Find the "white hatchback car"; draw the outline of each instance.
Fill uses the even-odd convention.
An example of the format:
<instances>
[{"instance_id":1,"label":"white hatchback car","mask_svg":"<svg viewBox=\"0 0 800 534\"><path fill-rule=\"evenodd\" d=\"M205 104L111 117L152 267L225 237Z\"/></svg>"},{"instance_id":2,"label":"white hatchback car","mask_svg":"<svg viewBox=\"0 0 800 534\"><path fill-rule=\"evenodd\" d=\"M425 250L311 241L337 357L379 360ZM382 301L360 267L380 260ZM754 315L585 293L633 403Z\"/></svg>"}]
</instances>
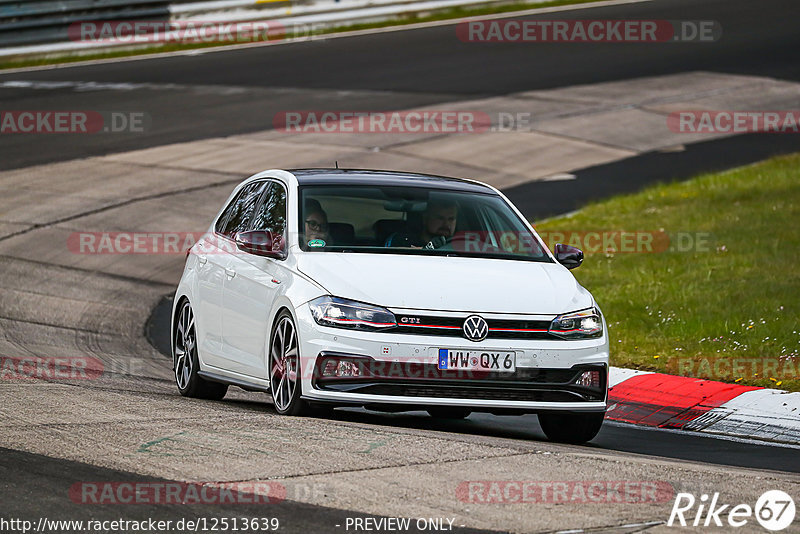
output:
<instances>
[{"instance_id":1,"label":"white hatchback car","mask_svg":"<svg viewBox=\"0 0 800 534\"><path fill-rule=\"evenodd\" d=\"M552 440L577 443L591 440L599 431L606 410L609 345L605 321L591 294L567 270L579 266L584 254L571 246L557 245L553 255L517 209L497 189L476 181L397 172L329 169L268 170L246 179L234 191L206 234L188 251L186 266L175 296L171 325L174 369L179 391L186 396L221 399L231 384L252 391L270 391L277 413L292 415L337 406L360 406L383 411L426 410L434 417L463 418L476 411L504 414L537 413L544 432Z\"/></svg>"}]
</instances>

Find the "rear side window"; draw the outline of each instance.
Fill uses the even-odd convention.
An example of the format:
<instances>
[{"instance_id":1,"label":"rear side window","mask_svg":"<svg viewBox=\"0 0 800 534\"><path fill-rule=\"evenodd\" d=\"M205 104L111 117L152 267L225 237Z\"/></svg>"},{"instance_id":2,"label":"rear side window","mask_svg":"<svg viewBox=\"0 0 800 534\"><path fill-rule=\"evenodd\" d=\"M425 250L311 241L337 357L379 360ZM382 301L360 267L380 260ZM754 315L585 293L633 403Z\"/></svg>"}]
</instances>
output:
<instances>
[{"instance_id":1,"label":"rear side window","mask_svg":"<svg viewBox=\"0 0 800 534\"><path fill-rule=\"evenodd\" d=\"M263 201L256 211L253 221L252 230L269 230L274 234L283 236L285 234L287 213L286 212L286 191L281 184L275 182L271 182L267 185Z\"/></svg>"},{"instance_id":2,"label":"rear side window","mask_svg":"<svg viewBox=\"0 0 800 534\"><path fill-rule=\"evenodd\" d=\"M238 232L247 230L252 219L255 207L259 199L261 192L265 186L265 182L255 182L244 187L231 202L217 222L215 229L217 232L231 238Z\"/></svg>"}]
</instances>

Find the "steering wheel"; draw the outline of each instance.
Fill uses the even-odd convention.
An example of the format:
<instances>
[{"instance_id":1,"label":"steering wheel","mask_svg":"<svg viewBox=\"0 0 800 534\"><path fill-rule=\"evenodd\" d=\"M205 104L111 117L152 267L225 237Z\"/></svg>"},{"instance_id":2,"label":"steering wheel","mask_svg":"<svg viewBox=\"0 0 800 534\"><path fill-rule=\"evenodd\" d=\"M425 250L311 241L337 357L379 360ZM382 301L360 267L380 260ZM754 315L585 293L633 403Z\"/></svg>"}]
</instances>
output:
<instances>
[{"instance_id":1,"label":"steering wheel","mask_svg":"<svg viewBox=\"0 0 800 534\"><path fill-rule=\"evenodd\" d=\"M479 251L493 253L503 253L504 251L500 248L487 242L480 240L476 241L472 239L467 239L466 233L458 233L450 237L438 236L429 241L423 248L438 250L446 250L469 251L477 245Z\"/></svg>"}]
</instances>

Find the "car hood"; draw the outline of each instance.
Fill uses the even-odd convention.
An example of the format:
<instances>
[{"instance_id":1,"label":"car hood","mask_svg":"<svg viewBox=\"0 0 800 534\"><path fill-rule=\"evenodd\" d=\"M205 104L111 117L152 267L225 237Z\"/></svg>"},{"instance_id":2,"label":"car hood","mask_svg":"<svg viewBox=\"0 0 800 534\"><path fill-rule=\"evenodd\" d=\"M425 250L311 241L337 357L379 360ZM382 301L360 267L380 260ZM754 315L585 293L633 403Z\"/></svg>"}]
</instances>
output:
<instances>
[{"instance_id":1,"label":"car hood","mask_svg":"<svg viewBox=\"0 0 800 534\"><path fill-rule=\"evenodd\" d=\"M298 258L298 269L322 286L332 295L387 307L485 313L541 314L558 314L590 307L594 301L589 292L580 286L568 270L559 264L497 259L417 256L409 255L320 252L301 254Z\"/></svg>"}]
</instances>

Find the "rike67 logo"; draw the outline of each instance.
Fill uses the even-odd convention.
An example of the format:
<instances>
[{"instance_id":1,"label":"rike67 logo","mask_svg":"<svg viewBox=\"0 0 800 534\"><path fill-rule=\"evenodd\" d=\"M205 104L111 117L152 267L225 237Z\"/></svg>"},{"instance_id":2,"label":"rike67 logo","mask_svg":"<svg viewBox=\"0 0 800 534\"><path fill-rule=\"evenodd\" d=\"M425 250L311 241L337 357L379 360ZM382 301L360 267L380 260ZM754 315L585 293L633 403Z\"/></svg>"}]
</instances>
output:
<instances>
[{"instance_id":1,"label":"rike67 logo","mask_svg":"<svg viewBox=\"0 0 800 534\"><path fill-rule=\"evenodd\" d=\"M716 527L741 527L746 525L754 518L764 528L771 531L779 531L785 529L792 524L796 514L795 504L791 496L781 490L770 490L762 494L752 508L749 504L730 505L720 503L719 493L714 493L709 500L709 495L703 493L698 500L690 493L677 493L667 526Z\"/></svg>"}]
</instances>

